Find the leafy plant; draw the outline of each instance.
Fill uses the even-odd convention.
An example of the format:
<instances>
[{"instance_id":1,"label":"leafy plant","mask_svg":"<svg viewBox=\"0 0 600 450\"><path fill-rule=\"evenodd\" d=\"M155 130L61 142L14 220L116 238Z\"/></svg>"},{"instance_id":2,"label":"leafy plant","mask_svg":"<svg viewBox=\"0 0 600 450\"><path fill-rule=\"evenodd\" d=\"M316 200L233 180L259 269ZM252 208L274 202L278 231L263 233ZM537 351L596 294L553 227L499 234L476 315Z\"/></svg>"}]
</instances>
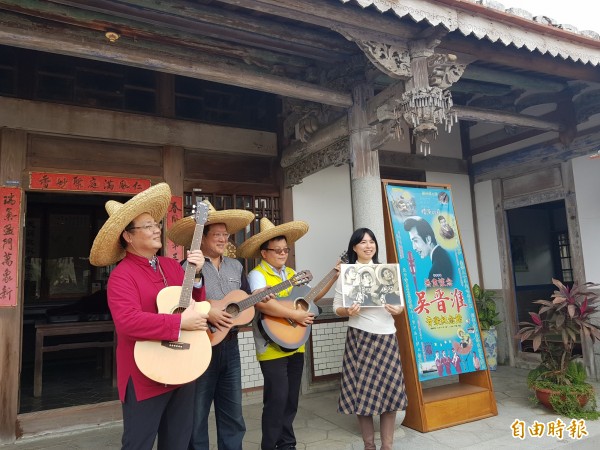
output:
<instances>
[{"instance_id":1,"label":"leafy plant","mask_svg":"<svg viewBox=\"0 0 600 450\"><path fill-rule=\"evenodd\" d=\"M574 361L578 356L573 354L574 347L578 342L580 336L593 342L600 339L600 328L592 322L592 316L598 309L600 300L597 294L589 290L600 285L592 283L576 284L570 288L554 278L553 283L558 289L553 294L550 300L538 300L533 303L541 305L538 312L529 312L532 322L520 322L517 336L522 342L531 339L533 343L533 350L540 353L541 357L540 365L529 372L527 382L530 389L548 389L555 392L550 397L550 402L557 412L573 418L598 419L600 415L597 411L593 387L586 382L587 376L583 364ZM586 396L589 401L585 409L578 401L580 396Z\"/></svg>"},{"instance_id":2,"label":"leafy plant","mask_svg":"<svg viewBox=\"0 0 600 450\"><path fill-rule=\"evenodd\" d=\"M494 292L482 289L478 284L474 284L472 290L478 314L479 323L482 330L488 330L502 322L497 318L499 314L496 310L496 304L494 298Z\"/></svg>"}]
</instances>

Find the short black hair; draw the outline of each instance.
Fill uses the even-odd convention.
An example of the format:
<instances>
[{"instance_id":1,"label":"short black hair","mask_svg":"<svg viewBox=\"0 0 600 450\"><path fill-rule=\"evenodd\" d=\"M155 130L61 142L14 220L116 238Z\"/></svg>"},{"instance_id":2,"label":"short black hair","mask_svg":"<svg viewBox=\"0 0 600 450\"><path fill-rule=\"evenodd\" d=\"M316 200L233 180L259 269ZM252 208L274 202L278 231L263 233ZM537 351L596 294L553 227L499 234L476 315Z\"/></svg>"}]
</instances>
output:
<instances>
[{"instance_id":1,"label":"short black hair","mask_svg":"<svg viewBox=\"0 0 600 450\"><path fill-rule=\"evenodd\" d=\"M419 236L425 241L427 236L431 236L431 242L433 245L437 245L437 241L435 237L434 232L430 224L424 219L417 216L413 216L406 219L404 223L404 227L405 231L409 231L413 228L415 228Z\"/></svg>"},{"instance_id":2,"label":"short black hair","mask_svg":"<svg viewBox=\"0 0 600 450\"><path fill-rule=\"evenodd\" d=\"M287 243L287 239L284 235L280 235L275 237L274 237L266 241L261 244L260 249L261 251L264 250L268 249L269 243L273 241L286 240L286 245Z\"/></svg>"},{"instance_id":3,"label":"short black hair","mask_svg":"<svg viewBox=\"0 0 600 450\"><path fill-rule=\"evenodd\" d=\"M372 260L374 264L379 264L378 255L379 247L375 236L372 230L365 228L360 228L354 231L350 239L347 251L348 259L349 264L354 264L357 260L357 255L353 248L356 245L361 242L365 234L368 234L375 243L376 245L376 250Z\"/></svg>"}]
</instances>

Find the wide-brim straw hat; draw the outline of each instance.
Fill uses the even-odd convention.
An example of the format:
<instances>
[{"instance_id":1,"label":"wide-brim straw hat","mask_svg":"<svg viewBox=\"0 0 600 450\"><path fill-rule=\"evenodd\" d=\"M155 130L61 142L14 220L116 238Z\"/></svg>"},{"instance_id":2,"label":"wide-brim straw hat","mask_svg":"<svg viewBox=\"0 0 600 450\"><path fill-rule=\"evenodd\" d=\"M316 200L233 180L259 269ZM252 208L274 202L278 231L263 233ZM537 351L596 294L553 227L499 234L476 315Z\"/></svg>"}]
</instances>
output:
<instances>
[{"instance_id":1,"label":"wide-brim straw hat","mask_svg":"<svg viewBox=\"0 0 600 450\"><path fill-rule=\"evenodd\" d=\"M222 210L217 211L209 201L203 200L208 206L208 217L204 227L212 224L223 223L226 227L227 233L233 234L243 229L252 222L255 216L253 212L245 210L235 209ZM179 220L172 225L167 232L167 237L176 244L189 248L191 244L196 225L197 225L194 216L189 216Z\"/></svg>"},{"instance_id":2,"label":"wide-brim straw hat","mask_svg":"<svg viewBox=\"0 0 600 450\"><path fill-rule=\"evenodd\" d=\"M105 208L109 217L98 233L93 243L90 255L90 264L101 267L112 265L124 258L126 252L118 240L125 229L135 218L144 213L150 214L156 222L160 222L165 216L171 200L171 191L168 183L160 183L139 193L123 204L113 200L106 201Z\"/></svg>"},{"instance_id":3,"label":"wide-brim straw hat","mask_svg":"<svg viewBox=\"0 0 600 450\"><path fill-rule=\"evenodd\" d=\"M369 265L365 265L363 266L358 268L357 273L358 273L357 277L360 282L361 278L361 277L364 272L368 272L371 276L373 282L377 281L376 280L375 277L375 273L372 267L368 266Z\"/></svg>"},{"instance_id":4,"label":"wide-brim straw hat","mask_svg":"<svg viewBox=\"0 0 600 450\"><path fill-rule=\"evenodd\" d=\"M275 226L268 218L262 218L259 223L260 232L249 238L238 247L238 256L245 258L256 258L260 257L260 246L264 243L276 237L281 236L285 237L288 245L292 244L306 234L309 228L308 222L300 221L293 221Z\"/></svg>"}]
</instances>

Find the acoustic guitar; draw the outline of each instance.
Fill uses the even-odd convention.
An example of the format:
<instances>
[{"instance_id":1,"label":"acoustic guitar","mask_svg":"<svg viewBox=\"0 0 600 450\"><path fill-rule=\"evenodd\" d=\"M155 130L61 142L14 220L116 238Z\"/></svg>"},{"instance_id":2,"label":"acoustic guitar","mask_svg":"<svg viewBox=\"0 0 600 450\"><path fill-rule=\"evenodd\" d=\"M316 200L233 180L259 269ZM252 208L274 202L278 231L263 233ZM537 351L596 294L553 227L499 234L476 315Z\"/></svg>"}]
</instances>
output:
<instances>
[{"instance_id":1,"label":"acoustic guitar","mask_svg":"<svg viewBox=\"0 0 600 450\"><path fill-rule=\"evenodd\" d=\"M309 283L312 279L312 274L308 270L298 272L291 278L265 290L249 296L247 293L241 290L235 290L230 292L222 300L209 300L213 308L221 309L231 314L233 323L227 327L223 327L217 328L209 324L208 336L213 346L219 344L225 337L231 328L235 326L243 326L249 324L253 319L255 314L254 305L263 300L265 296L279 292L293 286L300 286Z\"/></svg>"},{"instance_id":2,"label":"acoustic guitar","mask_svg":"<svg viewBox=\"0 0 600 450\"><path fill-rule=\"evenodd\" d=\"M174 385L187 383L197 379L207 368L210 362L212 354L212 349L210 341L206 332L197 330L193 331L181 330L178 341L137 341L134 350L134 359L141 372L149 378L160 383ZM184 279L182 286L169 286L162 289L157 296L157 304L159 313L166 314L180 314L193 303L196 311L207 314L210 309L210 302L195 302L192 297L192 292L195 275L195 265L187 264ZM190 249L199 249L205 223L208 216L208 206L199 200L196 206L195 217L196 225Z\"/></svg>"},{"instance_id":3,"label":"acoustic guitar","mask_svg":"<svg viewBox=\"0 0 600 450\"><path fill-rule=\"evenodd\" d=\"M311 331L311 326L303 326L291 319L271 316L266 314L262 314L258 323L258 328L265 339L278 345L283 351L292 351L297 349L307 341ZM291 309L297 309L301 308L305 311L311 312L317 317L320 311L314 300L330 281L337 276L337 270L334 268L313 288L308 291L305 296L301 290L295 288L287 298L277 299L282 305ZM349 262L345 251L341 256L340 259L343 264Z\"/></svg>"}]
</instances>

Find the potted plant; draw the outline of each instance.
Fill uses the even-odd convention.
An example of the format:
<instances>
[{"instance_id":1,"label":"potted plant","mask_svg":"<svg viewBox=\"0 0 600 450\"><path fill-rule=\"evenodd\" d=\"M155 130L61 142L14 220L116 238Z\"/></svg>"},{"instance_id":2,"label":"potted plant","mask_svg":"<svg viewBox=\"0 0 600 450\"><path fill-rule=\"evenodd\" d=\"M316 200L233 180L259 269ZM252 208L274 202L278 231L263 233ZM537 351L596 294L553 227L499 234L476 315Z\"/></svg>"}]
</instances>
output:
<instances>
[{"instance_id":1,"label":"potted plant","mask_svg":"<svg viewBox=\"0 0 600 450\"><path fill-rule=\"evenodd\" d=\"M594 342L600 339L600 328L592 322L592 316L598 309L599 296L588 289L599 286L593 283L575 284L570 288L554 278L553 283L557 288L550 300L538 300L534 302L541 305L538 312L529 312L532 322L520 322L517 336L521 342L532 339L533 351L539 351L541 358L539 366L529 372L527 380L528 387L536 393L537 400L561 414L572 418L589 419L596 419L600 417L600 412L596 411L596 401L593 386L586 382L587 376L584 365L572 353L581 336Z\"/></svg>"},{"instance_id":2,"label":"potted plant","mask_svg":"<svg viewBox=\"0 0 600 450\"><path fill-rule=\"evenodd\" d=\"M494 298L494 292L484 290L478 284L474 284L472 290L473 296L475 300L483 343L486 355L486 362L489 370L496 370L497 366L497 331L495 327L502 322L498 318L499 313L496 310L496 304Z\"/></svg>"}]
</instances>

